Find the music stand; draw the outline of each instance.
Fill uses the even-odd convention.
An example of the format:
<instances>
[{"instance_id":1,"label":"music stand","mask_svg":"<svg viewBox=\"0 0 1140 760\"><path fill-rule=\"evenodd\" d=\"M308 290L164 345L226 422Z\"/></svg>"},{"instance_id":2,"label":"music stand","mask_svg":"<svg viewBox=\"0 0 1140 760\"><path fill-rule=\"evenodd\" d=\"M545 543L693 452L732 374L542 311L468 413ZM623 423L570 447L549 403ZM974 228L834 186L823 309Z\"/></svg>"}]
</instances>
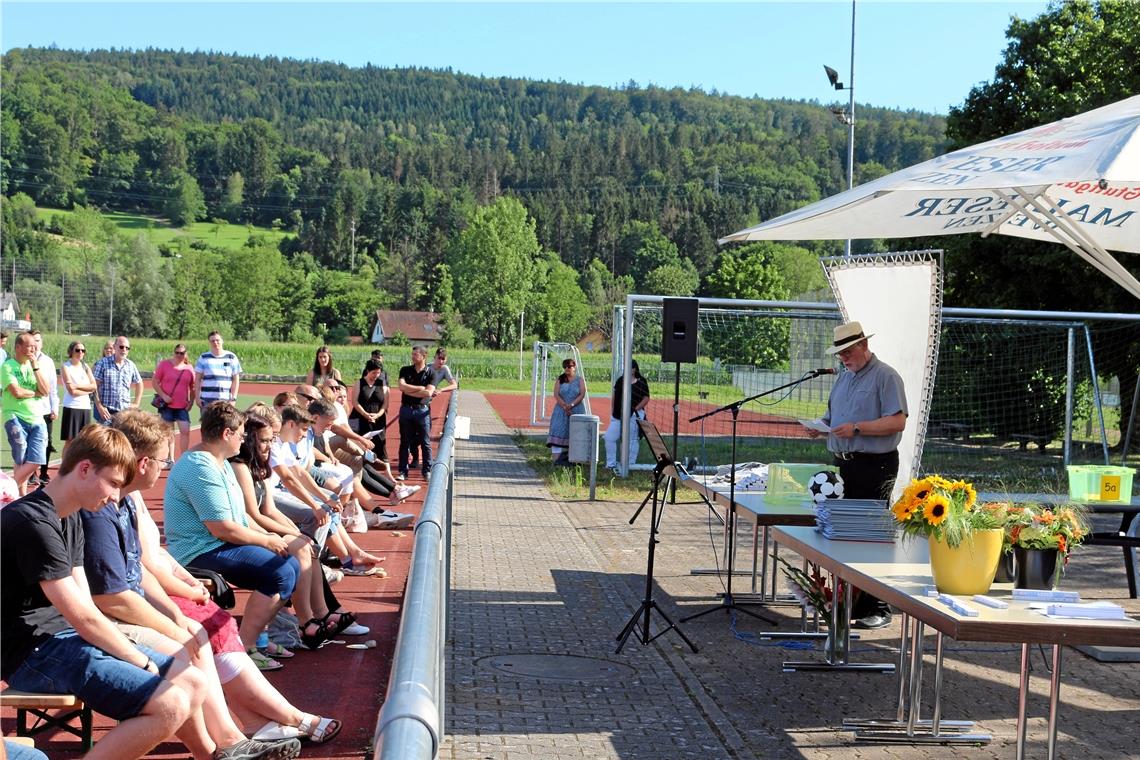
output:
<instances>
[{"instance_id":1,"label":"music stand","mask_svg":"<svg viewBox=\"0 0 1140 760\"><path fill-rule=\"evenodd\" d=\"M649 445L655 459L653 486L628 522L632 525L647 503L652 503L647 558L645 593L642 603L628 620L616 637L618 644L615 654L620 652L634 630L640 629L639 641L645 645L674 629L695 654L699 650L671 618L663 611L653 598L653 579L656 539L666 499L660 496L662 481L670 482L682 477L655 425L647 420L638 420L638 424ZM668 625L652 636L650 630L651 614L654 610Z\"/></svg>"}]
</instances>

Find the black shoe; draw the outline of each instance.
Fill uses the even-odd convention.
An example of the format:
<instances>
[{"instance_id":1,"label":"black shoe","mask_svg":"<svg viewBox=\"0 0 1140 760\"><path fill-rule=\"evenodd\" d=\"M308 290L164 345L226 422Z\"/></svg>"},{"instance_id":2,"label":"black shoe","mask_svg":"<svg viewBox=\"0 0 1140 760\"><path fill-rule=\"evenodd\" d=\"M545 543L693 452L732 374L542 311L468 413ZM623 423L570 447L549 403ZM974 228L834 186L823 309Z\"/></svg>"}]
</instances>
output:
<instances>
[{"instance_id":1,"label":"black shoe","mask_svg":"<svg viewBox=\"0 0 1140 760\"><path fill-rule=\"evenodd\" d=\"M28 487L39 487L40 483L39 477L33 473L29 478L27 483Z\"/></svg>"},{"instance_id":2,"label":"black shoe","mask_svg":"<svg viewBox=\"0 0 1140 760\"><path fill-rule=\"evenodd\" d=\"M51 479L49 474L44 473L39 476L39 481L40 485L47 485L50 483Z\"/></svg>"},{"instance_id":3,"label":"black shoe","mask_svg":"<svg viewBox=\"0 0 1140 760\"><path fill-rule=\"evenodd\" d=\"M892 616L890 612L885 610L877 610L875 612L853 621L853 627L868 630L883 628L891 624L892 620Z\"/></svg>"}]
</instances>

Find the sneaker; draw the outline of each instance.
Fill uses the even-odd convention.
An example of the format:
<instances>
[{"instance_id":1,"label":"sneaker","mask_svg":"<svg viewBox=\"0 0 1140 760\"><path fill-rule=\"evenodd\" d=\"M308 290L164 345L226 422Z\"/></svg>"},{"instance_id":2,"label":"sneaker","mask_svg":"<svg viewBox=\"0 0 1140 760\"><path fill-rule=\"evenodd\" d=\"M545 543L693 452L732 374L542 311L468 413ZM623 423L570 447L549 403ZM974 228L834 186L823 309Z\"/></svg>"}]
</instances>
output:
<instances>
[{"instance_id":1,"label":"sneaker","mask_svg":"<svg viewBox=\"0 0 1140 760\"><path fill-rule=\"evenodd\" d=\"M402 486L397 488L392 494L390 500L390 505L396 505L409 497L423 488L417 484L412 486Z\"/></svg>"},{"instance_id":2,"label":"sneaker","mask_svg":"<svg viewBox=\"0 0 1140 760\"><path fill-rule=\"evenodd\" d=\"M40 485L45 486L49 484L51 480L50 475L46 473L39 475L38 481Z\"/></svg>"},{"instance_id":3,"label":"sneaker","mask_svg":"<svg viewBox=\"0 0 1140 760\"><path fill-rule=\"evenodd\" d=\"M882 628L891 624L892 620L892 616L890 612L885 610L879 610L853 621L853 627L861 629L870 630Z\"/></svg>"},{"instance_id":4,"label":"sneaker","mask_svg":"<svg viewBox=\"0 0 1140 760\"><path fill-rule=\"evenodd\" d=\"M247 739L229 747L215 751L213 755L214 760L290 760L299 756L301 749L300 741L295 738L274 742L263 742L251 739Z\"/></svg>"},{"instance_id":5,"label":"sneaker","mask_svg":"<svg viewBox=\"0 0 1140 760\"><path fill-rule=\"evenodd\" d=\"M382 529L400 529L410 527L414 524L416 518L414 514L403 513L399 513L389 510L384 510L378 507L373 510L373 514L378 516L378 527Z\"/></svg>"},{"instance_id":6,"label":"sneaker","mask_svg":"<svg viewBox=\"0 0 1140 760\"><path fill-rule=\"evenodd\" d=\"M321 566L327 582L331 586L341 581L344 577L344 573L339 570L329 567L323 564Z\"/></svg>"},{"instance_id":7,"label":"sneaker","mask_svg":"<svg viewBox=\"0 0 1140 760\"><path fill-rule=\"evenodd\" d=\"M38 475L34 474L29 477L27 484L29 488L33 487L37 487L40 485L40 481Z\"/></svg>"},{"instance_id":8,"label":"sneaker","mask_svg":"<svg viewBox=\"0 0 1140 760\"><path fill-rule=\"evenodd\" d=\"M407 477L407 473L401 472L395 477L396 481L405 481Z\"/></svg>"},{"instance_id":9,"label":"sneaker","mask_svg":"<svg viewBox=\"0 0 1140 760\"><path fill-rule=\"evenodd\" d=\"M410 464L410 469L419 469L419 457L414 457Z\"/></svg>"},{"instance_id":10,"label":"sneaker","mask_svg":"<svg viewBox=\"0 0 1140 760\"><path fill-rule=\"evenodd\" d=\"M365 635L370 632L370 628L355 622L342 630L340 633L346 635L355 635L353 636Z\"/></svg>"}]
</instances>

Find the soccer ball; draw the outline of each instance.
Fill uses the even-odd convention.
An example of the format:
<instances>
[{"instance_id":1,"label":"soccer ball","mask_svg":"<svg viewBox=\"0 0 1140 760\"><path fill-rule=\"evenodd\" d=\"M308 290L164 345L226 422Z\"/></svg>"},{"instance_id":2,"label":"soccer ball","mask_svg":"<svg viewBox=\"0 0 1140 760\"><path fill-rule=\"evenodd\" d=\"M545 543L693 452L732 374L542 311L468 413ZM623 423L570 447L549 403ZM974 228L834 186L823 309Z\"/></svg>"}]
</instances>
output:
<instances>
[{"instance_id":1,"label":"soccer ball","mask_svg":"<svg viewBox=\"0 0 1140 760\"><path fill-rule=\"evenodd\" d=\"M821 471L811 477L808 484L808 489L814 502L818 503L830 499L841 499L844 495L844 485L842 479L837 473L830 471Z\"/></svg>"}]
</instances>

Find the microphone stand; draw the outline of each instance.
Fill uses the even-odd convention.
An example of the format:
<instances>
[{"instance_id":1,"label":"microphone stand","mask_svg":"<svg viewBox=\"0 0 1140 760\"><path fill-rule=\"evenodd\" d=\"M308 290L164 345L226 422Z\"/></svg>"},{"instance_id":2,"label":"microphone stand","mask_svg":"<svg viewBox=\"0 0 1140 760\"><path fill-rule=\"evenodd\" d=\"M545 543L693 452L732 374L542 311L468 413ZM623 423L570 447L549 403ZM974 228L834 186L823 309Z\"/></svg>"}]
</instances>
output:
<instances>
[{"instance_id":1,"label":"microphone stand","mask_svg":"<svg viewBox=\"0 0 1140 760\"><path fill-rule=\"evenodd\" d=\"M722 609L728 612L735 610L776 625L774 620L744 607L734 599L732 588L735 561L736 525L736 513L735 490L737 455L737 426L739 413L742 406L749 402L799 384L807 380L826 374L832 374L833 370L826 371L814 370L806 373L799 379L728 404L690 419L690 423L699 421L725 411L730 411L732 418L731 437L732 435L729 500L729 506L726 516L727 583L725 592L720 603L707 609L682 618L682 623Z\"/></svg>"}]
</instances>

